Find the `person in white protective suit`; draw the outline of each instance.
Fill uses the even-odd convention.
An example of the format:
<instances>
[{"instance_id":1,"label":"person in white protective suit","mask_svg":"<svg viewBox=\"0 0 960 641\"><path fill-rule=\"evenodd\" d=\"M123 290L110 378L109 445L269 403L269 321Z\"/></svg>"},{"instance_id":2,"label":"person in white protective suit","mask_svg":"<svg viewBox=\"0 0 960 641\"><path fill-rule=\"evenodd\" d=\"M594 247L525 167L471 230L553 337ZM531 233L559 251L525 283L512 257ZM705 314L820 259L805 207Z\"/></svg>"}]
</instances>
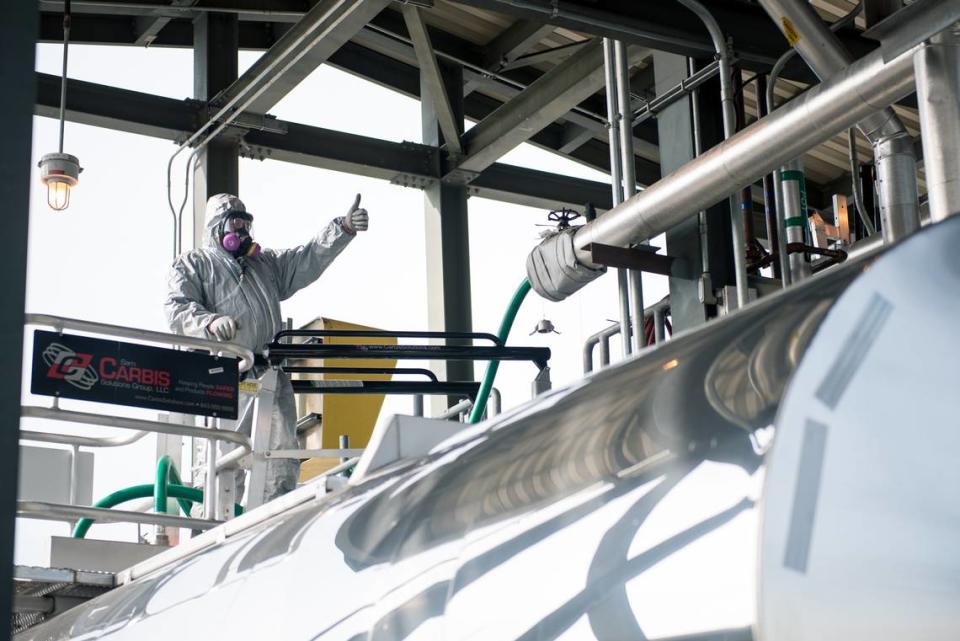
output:
<instances>
[{"instance_id":1,"label":"person in white protective suit","mask_svg":"<svg viewBox=\"0 0 960 641\"><path fill-rule=\"evenodd\" d=\"M173 263L164 309L171 331L178 334L238 343L259 354L283 326L279 303L317 279L357 234L368 229L368 214L360 205L359 193L347 215L334 219L306 244L285 250L262 249L252 238L253 217L239 198L229 194L218 194L209 199L206 206L205 246L185 252ZM297 449L295 401L289 377L279 372L269 443L270 449ZM299 460L278 459L268 461L263 502L295 489L299 473ZM243 497L243 473L238 478L236 501ZM239 424L237 429L250 435L251 420Z\"/></svg>"}]
</instances>

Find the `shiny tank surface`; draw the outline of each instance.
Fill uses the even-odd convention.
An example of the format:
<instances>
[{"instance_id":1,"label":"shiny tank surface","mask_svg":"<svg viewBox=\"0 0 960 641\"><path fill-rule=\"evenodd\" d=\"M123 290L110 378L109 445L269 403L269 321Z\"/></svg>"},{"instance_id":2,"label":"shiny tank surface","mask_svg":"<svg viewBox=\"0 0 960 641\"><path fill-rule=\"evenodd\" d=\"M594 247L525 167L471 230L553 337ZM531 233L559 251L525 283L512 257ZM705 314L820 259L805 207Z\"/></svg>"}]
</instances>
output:
<instances>
[{"instance_id":1,"label":"shiny tank surface","mask_svg":"<svg viewBox=\"0 0 960 641\"><path fill-rule=\"evenodd\" d=\"M813 342L841 340L817 332L842 293L857 291L860 274L903 253L859 258L698 330L692 331L493 420L467 429L422 459L402 461L363 482L299 508L78 607L22 635L21 639L322 639L351 641L406 639L750 639L757 616L758 503L765 471L763 453L789 380ZM960 243L959 220L920 233L905 245L924 243L945 233ZM960 274L954 269L946 277L957 293Z\"/></svg>"}]
</instances>

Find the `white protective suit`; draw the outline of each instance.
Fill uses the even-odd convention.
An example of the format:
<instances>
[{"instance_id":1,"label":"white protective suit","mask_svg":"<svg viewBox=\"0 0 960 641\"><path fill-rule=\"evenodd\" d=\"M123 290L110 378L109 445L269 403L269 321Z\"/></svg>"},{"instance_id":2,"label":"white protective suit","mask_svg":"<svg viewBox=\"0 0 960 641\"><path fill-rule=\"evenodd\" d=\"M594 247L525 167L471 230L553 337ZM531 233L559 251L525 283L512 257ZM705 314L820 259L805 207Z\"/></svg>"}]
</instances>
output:
<instances>
[{"instance_id":1,"label":"white protective suit","mask_svg":"<svg viewBox=\"0 0 960 641\"><path fill-rule=\"evenodd\" d=\"M263 249L258 257L246 259L244 266L221 245L218 230L226 211L245 210L239 199L226 193L210 197L206 209L206 239L204 247L185 252L174 262L169 279L168 293L164 307L171 331L179 334L211 339L206 327L218 316L230 316L238 322L237 334L232 341L259 353L283 327L279 303L316 280L355 236L344 229L339 218L332 221L314 238L302 246L283 250ZM297 449L295 401L290 380L283 372L279 372L269 445L270 449ZM264 502L296 488L299 472L299 460L278 459L268 461ZM252 423L249 419L237 428L249 436ZM241 500L243 492L243 474L237 484L237 501Z\"/></svg>"}]
</instances>

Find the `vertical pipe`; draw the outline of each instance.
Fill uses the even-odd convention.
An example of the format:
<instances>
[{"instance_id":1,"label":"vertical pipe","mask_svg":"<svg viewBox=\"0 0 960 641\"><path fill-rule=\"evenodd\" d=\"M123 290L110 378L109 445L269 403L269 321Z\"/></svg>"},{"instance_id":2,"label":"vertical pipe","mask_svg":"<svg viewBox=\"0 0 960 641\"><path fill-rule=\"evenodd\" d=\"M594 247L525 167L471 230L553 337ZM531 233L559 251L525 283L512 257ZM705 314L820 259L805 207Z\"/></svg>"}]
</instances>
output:
<instances>
[{"instance_id":1,"label":"vertical pipe","mask_svg":"<svg viewBox=\"0 0 960 641\"><path fill-rule=\"evenodd\" d=\"M694 89L691 93L691 112L692 132L694 157L698 157L702 153L701 130L699 107L699 89ZM698 215L701 255L701 274L709 273L709 249L707 235L707 222L705 210L700 210ZM692 76L696 71L696 67L694 58L688 58L688 76Z\"/></svg>"},{"instance_id":2,"label":"vertical pipe","mask_svg":"<svg viewBox=\"0 0 960 641\"><path fill-rule=\"evenodd\" d=\"M342 450L347 450L350 446L349 436L345 434L341 434L339 437L339 448ZM345 452L341 452L340 463L344 463L350 459Z\"/></svg>"},{"instance_id":3,"label":"vertical pipe","mask_svg":"<svg viewBox=\"0 0 960 641\"><path fill-rule=\"evenodd\" d=\"M936 223L960 212L960 33L957 25L931 39L914 57L914 62L925 171L931 220Z\"/></svg>"},{"instance_id":4,"label":"vertical pipe","mask_svg":"<svg viewBox=\"0 0 960 641\"><path fill-rule=\"evenodd\" d=\"M721 107L725 139L732 137L736 131L736 125L733 82L733 71L731 63L731 49L717 21L708 9L699 0L678 0L678 2L696 14L704 24L710 35L719 59L719 70L721 90ZM729 199L733 245L733 252L738 308L746 305L748 297L746 266L746 239L738 199L734 193Z\"/></svg>"},{"instance_id":5,"label":"vertical pipe","mask_svg":"<svg viewBox=\"0 0 960 641\"><path fill-rule=\"evenodd\" d=\"M807 214L807 204L804 175L801 161L794 160L786 166L780 173L781 178L783 222L787 243L803 243L805 239L805 230L808 221ZM800 252L789 253L788 260L791 282L795 282L807 278L811 273L810 267L806 261L804 253Z\"/></svg>"},{"instance_id":6,"label":"vertical pipe","mask_svg":"<svg viewBox=\"0 0 960 641\"><path fill-rule=\"evenodd\" d=\"M605 367L610 364L610 353L609 336L604 335L600 338L599 347L599 355L601 368Z\"/></svg>"},{"instance_id":7,"label":"vertical pipe","mask_svg":"<svg viewBox=\"0 0 960 641\"><path fill-rule=\"evenodd\" d=\"M413 396L413 416L424 416L424 398L422 394L418 394Z\"/></svg>"},{"instance_id":8,"label":"vertical pipe","mask_svg":"<svg viewBox=\"0 0 960 641\"><path fill-rule=\"evenodd\" d=\"M217 442L211 439L206 442L206 471L203 489L204 493L203 497L203 515L205 519L216 519L217 483L217 471L216 467L217 451ZM205 419L210 429L219 429L218 420ZM235 500L239 503L243 497L236 497ZM243 473L242 469L238 473Z\"/></svg>"},{"instance_id":9,"label":"vertical pipe","mask_svg":"<svg viewBox=\"0 0 960 641\"><path fill-rule=\"evenodd\" d=\"M486 418L488 419L496 416L500 414L502 410L502 399L500 391L494 387L491 390L490 401L486 410Z\"/></svg>"},{"instance_id":10,"label":"vertical pipe","mask_svg":"<svg viewBox=\"0 0 960 641\"><path fill-rule=\"evenodd\" d=\"M591 337L584 343L582 358L582 366L584 375L591 373L593 369L593 350L599 339Z\"/></svg>"},{"instance_id":11,"label":"vertical pipe","mask_svg":"<svg viewBox=\"0 0 960 641\"><path fill-rule=\"evenodd\" d=\"M606 88L606 101L609 131L610 163L613 202L614 206L623 202L622 181L622 167L620 149L620 125L618 116L617 89L614 42L608 38L603 38L603 45ZM627 270L619 268L617 272L620 321L623 351L623 357L631 355L630 325L629 282Z\"/></svg>"},{"instance_id":12,"label":"vertical pipe","mask_svg":"<svg viewBox=\"0 0 960 641\"><path fill-rule=\"evenodd\" d=\"M633 149L632 108L630 98L630 78L626 44L621 41L615 41L614 48L618 110L620 118L620 153L622 169L623 199L630 199L636 192L635 159ZM630 293L630 316L634 325L632 335L633 342L632 349L638 352L645 346L645 334L643 324L644 313L642 275L639 270L629 270L628 275L628 282Z\"/></svg>"},{"instance_id":13,"label":"vertical pipe","mask_svg":"<svg viewBox=\"0 0 960 641\"><path fill-rule=\"evenodd\" d=\"M665 318L664 309L662 306L658 306L653 309L653 314L655 333L655 342L658 344L663 342L665 338Z\"/></svg>"},{"instance_id":14,"label":"vertical pipe","mask_svg":"<svg viewBox=\"0 0 960 641\"><path fill-rule=\"evenodd\" d=\"M77 499L79 475L79 455L80 453L79 446L73 444L71 452L70 464L69 499L69 505L77 505Z\"/></svg>"}]
</instances>

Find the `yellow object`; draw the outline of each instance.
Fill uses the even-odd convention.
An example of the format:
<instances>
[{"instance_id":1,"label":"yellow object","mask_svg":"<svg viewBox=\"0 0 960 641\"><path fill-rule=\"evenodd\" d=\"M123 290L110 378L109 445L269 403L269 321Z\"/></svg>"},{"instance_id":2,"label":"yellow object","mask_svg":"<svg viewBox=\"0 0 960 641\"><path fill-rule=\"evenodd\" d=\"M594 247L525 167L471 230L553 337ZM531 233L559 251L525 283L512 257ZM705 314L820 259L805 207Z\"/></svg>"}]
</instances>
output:
<instances>
[{"instance_id":1,"label":"yellow object","mask_svg":"<svg viewBox=\"0 0 960 641\"><path fill-rule=\"evenodd\" d=\"M781 19L785 36L790 46L793 47L800 42L801 38L800 34L796 29L792 22L786 17L782 17Z\"/></svg>"},{"instance_id":2,"label":"yellow object","mask_svg":"<svg viewBox=\"0 0 960 641\"><path fill-rule=\"evenodd\" d=\"M301 436L301 446L308 449L329 449L338 448L341 434L349 438L349 448L362 448L367 445L379 415L385 395L347 394L300 394L297 400L298 417L302 417L312 413L320 415L320 424L308 429ZM290 365L302 366L357 367L391 368L396 366L396 360L371 359L304 360L290 361ZM301 380L390 380L390 374L297 374L292 377ZM339 458L315 458L303 462L299 481L304 482L339 464ZM374 328L326 318L318 318L301 329L350 330L376 330ZM365 337L323 337L324 344L397 344L397 338Z\"/></svg>"}]
</instances>

